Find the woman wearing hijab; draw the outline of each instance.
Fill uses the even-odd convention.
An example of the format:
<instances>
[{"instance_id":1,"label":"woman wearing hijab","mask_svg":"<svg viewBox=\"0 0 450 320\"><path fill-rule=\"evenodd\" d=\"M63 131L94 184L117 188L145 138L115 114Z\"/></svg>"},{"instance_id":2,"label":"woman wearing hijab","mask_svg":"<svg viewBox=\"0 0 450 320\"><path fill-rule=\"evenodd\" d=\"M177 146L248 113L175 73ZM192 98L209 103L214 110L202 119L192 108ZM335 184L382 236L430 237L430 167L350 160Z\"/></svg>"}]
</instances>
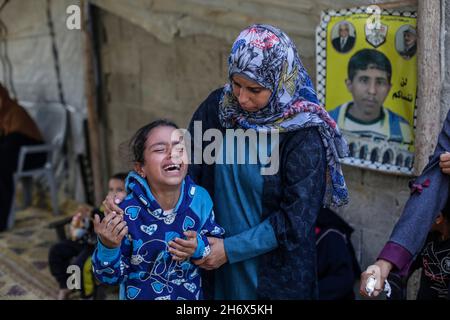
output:
<instances>
[{"instance_id":1,"label":"woman wearing hijab","mask_svg":"<svg viewBox=\"0 0 450 320\"><path fill-rule=\"evenodd\" d=\"M217 269L214 274L214 299L317 299L316 256L314 227L319 210L324 206L339 206L348 202L348 193L337 157L346 154L346 145L335 123L319 104L309 76L302 64L294 44L284 32L270 25L253 25L242 31L234 43L229 58L229 82L224 87L213 92L200 106L193 116L189 130L194 137L195 123L200 120L203 132L212 128L221 130L232 129L278 134L279 170L273 175L261 175L261 162L240 164L218 161L222 155L230 152L226 134L214 164L191 164L190 175L199 184L205 187L213 197L217 219L226 231L225 238L213 242L211 256L196 263L206 269ZM251 141L235 145L235 153L243 150L245 154L252 151ZM194 140L194 150L200 143ZM257 151L263 141L258 140Z\"/></svg>"},{"instance_id":2,"label":"woman wearing hijab","mask_svg":"<svg viewBox=\"0 0 450 320\"><path fill-rule=\"evenodd\" d=\"M36 145L43 142L42 136L37 126L28 114L15 100L11 99L7 90L0 84L0 179L0 232L6 229L11 206L13 200L12 197L14 189L13 179L13 175L17 168L18 159L21 147L27 145ZM45 154L36 154L27 158L25 162L25 168L28 169L42 165L45 161Z\"/></svg>"},{"instance_id":3,"label":"woman wearing hijab","mask_svg":"<svg viewBox=\"0 0 450 320\"><path fill-rule=\"evenodd\" d=\"M207 189L213 199L216 218L225 228L225 239L208 238L211 248L211 256L193 262L207 270L214 270L214 282L208 281L209 287L205 283L205 297L217 299L317 299L316 255L314 227L319 210L325 206L339 206L348 202L348 193L337 156L346 154L347 146L333 120L319 104L309 76L302 64L293 43L285 33L270 25L253 25L242 31L233 45L229 59L229 82L222 88L215 90L199 107L191 120L189 131L194 140L191 144L193 156L207 154L212 148L205 142L209 128L222 133L222 142L214 152L215 160L195 159L189 169L189 174L197 184ZM262 174L265 164L255 155L266 154L267 150L273 161L278 161L279 167L270 174ZM117 205L118 199L112 196L104 201L107 212L123 212ZM229 131L238 136L244 132L249 136L256 135L256 139L241 139L239 144Z\"/></svg>"}]
</instances>

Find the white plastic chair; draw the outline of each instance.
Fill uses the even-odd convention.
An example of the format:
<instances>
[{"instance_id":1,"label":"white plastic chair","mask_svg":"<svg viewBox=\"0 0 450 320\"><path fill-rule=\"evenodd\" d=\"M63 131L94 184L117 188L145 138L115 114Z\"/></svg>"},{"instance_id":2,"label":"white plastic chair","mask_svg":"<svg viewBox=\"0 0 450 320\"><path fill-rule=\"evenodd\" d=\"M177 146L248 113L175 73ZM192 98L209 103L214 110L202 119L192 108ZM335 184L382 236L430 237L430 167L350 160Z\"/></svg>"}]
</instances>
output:
<instances>
[{"instance_id":1,"label":"white plastic chair","mask_svg":"<svg viewBox=\"0 0 450 320\"><path fill-rule=\"evenodd\" d=\"M52 205L52 210L54 215L59 214L56 179L54 171L58 153L62 147L66 130L66 107L59 103L42 103L20 102L18 103L24 107L37 124L44 138L44 144L32 146L22 146L19 155L17 170L14 176L14 191L12 204L8 222L8 228L13 228L15 217L15 196L18 182L22 180L24 188L24 198L25 206L29 206L31 201L33 178L44 176L48 184ZM25 160L27 155L39 153L47 152L47 159L45 163L42 167L29 170L24 170Z\"/></svg>"}]
</instances>

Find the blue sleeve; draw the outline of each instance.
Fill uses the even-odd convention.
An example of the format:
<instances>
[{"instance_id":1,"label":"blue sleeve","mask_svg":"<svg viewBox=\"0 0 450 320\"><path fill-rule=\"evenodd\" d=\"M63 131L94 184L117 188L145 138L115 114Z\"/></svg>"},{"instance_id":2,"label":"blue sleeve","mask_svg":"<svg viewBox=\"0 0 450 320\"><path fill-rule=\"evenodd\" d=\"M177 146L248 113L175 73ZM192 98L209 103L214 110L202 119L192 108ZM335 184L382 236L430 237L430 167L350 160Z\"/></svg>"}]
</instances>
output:
<instances>
[{"instance_id":1,"label":"blue sleeve","mask_svg":"<svg viewBox=\"0 0 450 320\"><path fill-rule=\"evenodd\" d=\"M205 222L201 228L200 232L197 233L198 246L192 258L197 259L203 258L209 255L210 251L209 243L207 239L208 236L217 237L222 238L225 232L223 228L218 225L215 221L214 216L214 212L215 211L211 210L209 215Z\"/></svg>"},{"instance_id":2,"label":"blue sleeve","mask_svg":"<svg viewBox=\"0 0 450 320\"><path fill-rule=\"evenodd\" d=\"M217 237L222 237L225 233L224 229L215 222L215 218L214 214L212 201L207 191L203 188L199 186L196 186L196 190L194 198L191 203L190 208L199 216L200 222L200 226L197 230L197 243L198 241L197 249L191 259L200 259L206 257L210 252L210 248L209 243L207 239L208 236Z\"/></svg>"},{"instance_id":3,"label":"blue sleeve","mask_svg":"<svg viewBox=\"0 0 450 320\"><path fill-rule=\"evenodd\" d=\"M97 246L92 257L93 271L96 278L102 283L113 285L120 284L124 279L127 274L128 266L129 268L132 249L131 244L126 235L120 247L111 249L106 247L98 239Z\"/></svg>"},{"instance_id":4,"label":"blue sleeve","mask_svg":"<svg viewBox=\"0 0 450 320\"><path fill-rule=\"evenodd\" d=\"M224 239L224 247L229 263L233 263L249 259L263 254L275 249L278 245L274 231L268 219L267 219L254 227L241 233Z\"/></svg>"}]
</instances>

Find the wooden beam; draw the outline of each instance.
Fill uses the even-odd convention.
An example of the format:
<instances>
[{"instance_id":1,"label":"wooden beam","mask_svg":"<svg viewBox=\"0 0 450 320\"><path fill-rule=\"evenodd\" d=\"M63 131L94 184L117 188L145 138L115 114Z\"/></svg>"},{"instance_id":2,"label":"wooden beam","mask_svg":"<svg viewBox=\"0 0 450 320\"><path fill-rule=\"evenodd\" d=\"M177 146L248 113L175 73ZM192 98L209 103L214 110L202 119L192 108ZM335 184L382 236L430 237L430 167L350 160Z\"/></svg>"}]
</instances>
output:
<instances>
[{"instance_id":1,"label":"wooden beam","mask_svg":"<svg viewBox=\"0 0 450 320\"><path fill-rule=\"evenodd\" d=\"M382 9L393 9L407 7L416 7L418 2L418 0L400 0L398 1L388 2L376 4L378 6Z\"/></svg>"},{"instance_id":2,"label":"wooden beam","mask_svg":"<svg viewBox=\"0 0 450 320\"><path fill-rule=\"evenodd\" d=\"M104 197L104 190L101 166L101 158L99 128L99 121L97 112L96 97L96 88L94 64L94 54L92 44L92 36L90 28L89 14L88 10L89 2L87 1L81 0L83 19L83 36L84 58L84 69L85 93L87 106L88 126L88 130L90 149L91 162L93 175L95 205L100 205Z\"/></svg>"},{"instance_id":3,"label":"wooden beam","mask_svg":"<svg viewBox=\"0 0 450 320\"><path fill-rule=\"evenodd\" d=\"M333 4L333 0L328 2L328 1L319 1L321 11L322 10L327 9L331 9L331 8L335 10L346 9L354 7L367 7L372 5L376 5L382 9L391 9L406 8L417 7L419 0L402 0L394 1L386 2L388 1L383 2L373 3L369 3L363 4L358 2L342 4Z\"/></svg>"},{"instance_id":4,"label":"wooden beam","mask_svg":"<svg viewBox=\"0 0 450 320\"><path fill-rule=\"evenodd\" d=\"M440 1L418 1L418 21L417 25L418 33L418 49L417 53L418 73L418 94L416 115L417 115L415 138L415 153L414 174L419 175L428 161L428 159L434 150L440 129L440 100L441 82L440 59L440 22L441 18L440 7Z\"/></svg>"}]
</instances>

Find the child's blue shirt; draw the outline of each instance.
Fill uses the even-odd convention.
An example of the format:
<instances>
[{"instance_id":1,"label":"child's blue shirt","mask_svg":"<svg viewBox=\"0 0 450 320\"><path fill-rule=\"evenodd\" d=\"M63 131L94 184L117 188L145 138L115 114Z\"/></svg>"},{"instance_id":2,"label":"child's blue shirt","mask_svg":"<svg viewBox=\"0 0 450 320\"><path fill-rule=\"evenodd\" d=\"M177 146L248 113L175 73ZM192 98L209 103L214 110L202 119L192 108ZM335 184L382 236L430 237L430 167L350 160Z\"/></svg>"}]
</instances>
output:
<instances>
[{"instance_id":1,"label":"child's blue shirt","mask_svg":"<svg viewBox=\"0 0 450 320\"><path fill-rule=\"evenodd\" d=\"M120 284L120 298L129 300L138 299L197 300L202 299L201 277L199 268L190 261L179 262L172 260L172 256L168 250L168 242L176 237L185 238L183 231L193 230L197 232L198 247L191 259L199 259L207 256L210 252L209 244L206 236L222 237L225 231L215 223L212 200L206 190L194 184L188 176L183 181L179 200L172 212L163 211L152 194L147 181L135 172L131 172L127 177L126 184L127 196L120 206L124 211L124 219L127 223L128 229L128 234L123 240L120 248L108 249L99 241L92 258L94 273L97 279L103 283L112 284Z\"/></svg>"}]
</instances>

